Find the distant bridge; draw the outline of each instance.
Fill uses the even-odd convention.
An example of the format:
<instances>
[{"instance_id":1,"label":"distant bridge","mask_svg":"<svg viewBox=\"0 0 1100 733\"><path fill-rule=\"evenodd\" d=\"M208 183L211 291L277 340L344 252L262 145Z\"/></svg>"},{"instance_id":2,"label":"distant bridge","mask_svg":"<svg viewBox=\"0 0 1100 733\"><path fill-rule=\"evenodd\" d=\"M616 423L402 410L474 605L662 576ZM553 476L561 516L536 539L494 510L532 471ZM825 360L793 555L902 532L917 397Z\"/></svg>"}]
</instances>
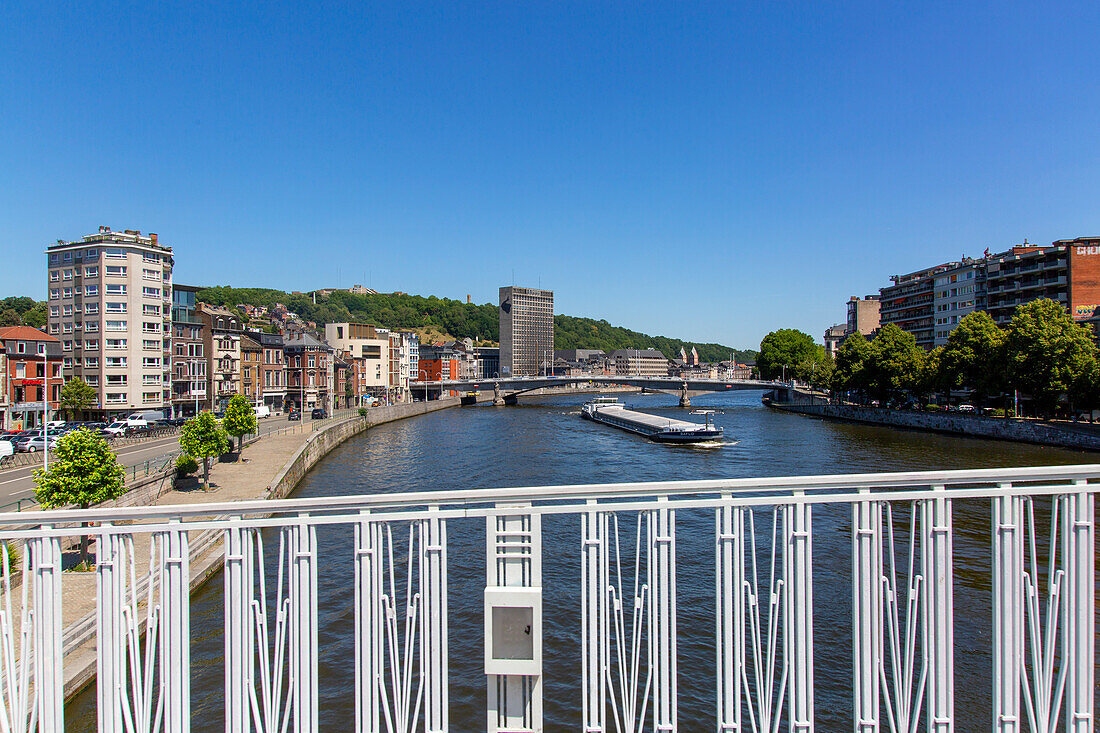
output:
<instances>
[{"instance_id":1,"label":"distant bridge","mask_svg":"<svg viewBox=\"0 0 1100 733\"><path fill-rule=\"evenodd\" d=\"M690 406L690 396L694 394L750 390L763 391L785 391L792 388L791 384L778 381L743 379L714 379L667 377L653 377L618 375L579 375L567 376L499 377L498 378L410 382L411 394L439 394L445 391L469 392L487 390L494 391L494 404L516 404L518 395L540 389L575 384L634 386L653 391L680 394L681 406Z\"/></svg>"}]
</instances>

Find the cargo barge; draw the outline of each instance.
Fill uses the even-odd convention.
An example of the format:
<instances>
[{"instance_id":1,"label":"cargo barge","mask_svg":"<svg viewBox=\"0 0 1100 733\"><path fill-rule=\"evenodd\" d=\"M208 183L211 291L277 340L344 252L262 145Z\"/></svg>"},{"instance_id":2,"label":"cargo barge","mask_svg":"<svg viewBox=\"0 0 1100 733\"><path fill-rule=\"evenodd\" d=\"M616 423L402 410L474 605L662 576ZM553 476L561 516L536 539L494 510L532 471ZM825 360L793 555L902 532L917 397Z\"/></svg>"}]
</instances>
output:
<instances>
[{"instance_id":1,"label":"cargo barge","mask_svg":"<svg viewBox=\"0 0 1100 733\"><path fill-rule=\"evenodd\" d=\"M600 396L582 406L582 416L587 419L602 423L644 436L654 441L676 443L694 443L715 440L723 437L723 428L712 425L709 411L702 411L698 414L706 414L706 424L701 424L656 416L627 409L616 398Z\"/></svg>"}]
</instances>

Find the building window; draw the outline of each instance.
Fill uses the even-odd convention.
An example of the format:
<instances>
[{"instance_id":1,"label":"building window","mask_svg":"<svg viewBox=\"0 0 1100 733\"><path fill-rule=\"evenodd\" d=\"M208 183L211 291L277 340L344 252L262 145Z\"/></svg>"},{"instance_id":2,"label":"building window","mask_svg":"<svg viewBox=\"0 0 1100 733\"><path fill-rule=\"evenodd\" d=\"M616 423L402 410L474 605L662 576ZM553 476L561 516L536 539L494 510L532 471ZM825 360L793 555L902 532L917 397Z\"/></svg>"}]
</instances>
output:
<instances>
[{"instance_id":1,"label":"building window","mask_svg":"<svg viewBox=\"0 0 1100 733\"><path fill-rule=\"evenodd\" d=\"M98 303L85 303L85 315L93 315L98 314L99 310L99 306Z\"/></svg>"},{"instance_id":2,"label":"building window","mask_svg":"<svg viewBox=\"0 0 1100 733\"><path fill-rule=\"evenodd\" d=\"M143 287L143 293L144 297L157 298L161 298L161 292L160 288L145 286L147 287Z\"/></svg>"},{"instance_id":3,"label":"building window","mask_svg":"<svg viewBox=\"0 0 1100 733\"><path fill-rule=\"evenodd\" d=\"M64 270L63 279L68 280L73 280L73 270L71 269Z\"/></svg>"},{"instance_id":4,"label":"building window","mask_svg":"<svg viewBox=\"0 0 1100 733\"><path fill-rule=\"evenodd\" d=\"M85 285L85 297L94 297L98 296L98 285Z\"/></svg>"},{"instance_id":5,"label":"building window","mask_svg":"<svg viewBox=\"0 0 1100 733\"><path fill-rule=\"evenodd\" d=\"M106 375L105 381L108 386L125 386L128 380L128 376L124 374L115 374L111 375Z\"/></svg>"},{"instance_id":6,"label":"building window","mask_svg":"<svg viewBox=\"0 0 1100 733\"><path fill-rule=\"evenodd\" d=\"M97 259L97 249L88 249L85 255L85 259Z\"/></svg>"},{"instance_id":7,"label":"building window","mask_svg":"<svg viewBox=\"0 0 1100 733\"><path fill-rule=\"evenodd\" d=\"M144 304L143 307L143 314L146 315L158 316L161 315L161 311L160 307L156 305Z\"/></svg>"},{"instance_id":8,"label":"building window","mask_svg":"<svg viewBox=\"0 0 1100 733\"><path fill-rule=\"evenodd\" d=\"M99 332L99 321L85 321L84 325L84 329L86 333L91 332Z\"/></svg>"},{"instance_id":9,"label":"building window","mask_svg":"<svg viewBox=\"0 0 1100 733\"><path fill-rule=\"evenodd\" d=\"M125 313L127 309L127 302L105 302L105 313Z\"/></svg>"},{"instance_id":10,"label":"building window","mask_svg":"<svg viewBox=\"0 0 1100 733\"><path fill-rule=\"evenodd\" d=\"M125 403L127 398L127 393L123 392L119 392L113 393L109 392L106 396L106 403L112 404Z\"/></svg>"},{"instance_id":11,"label":"building window","mask_svg":"<svg viewBox=\"0 0 1100 733\"><path fill-rule=\"evenodd\" d=\"M105 365L108 367L127 367L127 357L123 356L109 356L105 358Z\"/></svg>"},{"instance_id":12,"label":"building window","mask_svg":"<svg viewBox=\"0 0 1100 733\"><path fill-rule=\"evenodd\" d=\"M84 271L85 277L98 277L98 266L87 266Z\"/></svg>"},{"instance_id":13,"label":"building window","mask_svg":"<svg viewBox=\"0 0 1100 733\"><path fill-rule=\"evenodd\" d=\"M54 301L60 297L60 291L55 288L49 290L49 298Z\"/></svg>"},{"instance_id":14,"label":"building window","mask_svg":"<svg viewBox=\"0 0 1100 733\"><path fill-rule=\"evenodd\" d=\"M55 270L51 270L49 273L49 279L51 282L55 282L59 280L59 271Z\"/></svg>"},{"instance_id":15,"label":"building window","mask_svg":"<svg viewBox=\"0 0 1100 733\"><path fill-rule=\"evenodd\" d=\"M98 368L99 364L98 358L93 356L84 356L84 367L91 369Z\"/></svg>"},{"instance_id":16,"label":"building window","mask_svg":"<svg viewBox=\"0 0 1100 733\"><path fill-rule=\"evenodd\" d=\"M103 252L105 258L118 259L125 259L127 255L125 250L118 248L106 248Z\"/></svg>"},{"instance_id":17,"label":"building window","mask_svg":"<svg viewBox=\"0 0 1100 733\"><path fill-rule=\"evenodd\" d=\"M99 341L95 339L85 339L85 349L90 350L98 350L99 346Z\"/></svg>"},{"instance_id":18,"label":"building window","mask_svg":"<svg viewBox=\"0 0 1100 733\"><path fill-rule=\"evenodd\" d=\"M111 320L106 321L105 330L110 331L123 331L127 330L127 321Z\"/></svg>"},{"instance_id":19,"label":"building window","mask_svg":"<svg viewBox=\"0 0 1100 733\"><path fill-rule=\"evenodd\" d=\"M161 342L155 340L147 339L143 339L143 349L148 350L153 350L161 348Z\"/></svg>"},{"instance_id":20,"label":"building window","mask_svg":"<svg viewBox=\"0 0 1100 733\"><path fill-rule=\"evenodd\" d=\"M125 284L105 284L105 293L109 295L125 295L127 289Z\"/></svg>"}]
</instances>

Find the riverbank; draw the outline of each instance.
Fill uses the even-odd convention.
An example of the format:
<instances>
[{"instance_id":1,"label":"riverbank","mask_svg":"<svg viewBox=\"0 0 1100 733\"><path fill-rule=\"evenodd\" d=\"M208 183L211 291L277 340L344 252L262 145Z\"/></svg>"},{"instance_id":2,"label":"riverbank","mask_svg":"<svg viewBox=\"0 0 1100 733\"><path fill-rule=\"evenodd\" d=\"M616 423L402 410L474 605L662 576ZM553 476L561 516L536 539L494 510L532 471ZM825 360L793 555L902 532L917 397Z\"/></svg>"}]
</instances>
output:
<instances>
[{"instance_id":1,"label":"riverbank","mask_svg":"<svg viewBox=\"0 0 1100 733\"><path fill-rule=\"evenodd\" d=\"M151 493L141 495L150 505L186 505L268 498L284 498L290 494L304 475L335 447L352 437L375 426L457 406L461 403L457 397L435 401L370 408L365 417L354 415L308 433L292 430L259 438L246 448L238 461L216 462L211 468L212 490L168 488L172 483L170 475L149 480ZM63 631L65 697L67 701L94 681L96 670L96 576L90 572L67 572L62 587L65 618L75 619ZM220 530L188 534L190 587L192 593L220 571L223 563L223 546ZM136 536L133 549L135 558L149 557L150 536ZM144 582L139 580L139 597L144 597ZM139 577L143 571L139 564L137 571Z\"/></svg>"},{"instance_id":2,"label":"riverbank","mask_svg":"<svg viewBox=\"0 0 1100 733\"><path fill-rule=\"evenodd\" d=\"M1100 452L1100 432L1023 419L1008 419L961 413L943 413L831 404L808 400L793 402L764 402L772 409L813 417L835 420L998 440L1002 440Z\"/></svg>"}]
</instances>

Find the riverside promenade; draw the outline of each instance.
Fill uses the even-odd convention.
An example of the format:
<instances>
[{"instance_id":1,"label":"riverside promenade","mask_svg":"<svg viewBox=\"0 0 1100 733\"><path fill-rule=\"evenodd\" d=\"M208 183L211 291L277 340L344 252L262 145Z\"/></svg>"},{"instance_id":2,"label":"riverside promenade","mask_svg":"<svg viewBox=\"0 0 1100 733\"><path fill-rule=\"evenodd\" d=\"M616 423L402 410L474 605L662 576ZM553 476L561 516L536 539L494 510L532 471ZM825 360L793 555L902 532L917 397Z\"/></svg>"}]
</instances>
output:
<instances>
[{"instance_id":1,"label":"riverside promenade","mask_svg":"<svg viewBox=\"0 0 1100 733\"><path fill-rule=\"evenodd\" d=\"M324 424L315 426L309 422L257 438L245 446L238 459L213 463L211 470L211 491L202 491L201 482L190 481L177 490L166 478L163 492L143 503L147 505L191 505L284 497L290 494L305 473L331 450L345 440L373 426L460 405L459 398L447 398L442 400L369 409L366 418L355 414L331 419ZM65 578L62 597L65 696L66 700L94 681L97 661L97 578L95 572L68 571ZM217 530L188 532L192 592L221 570L223 563L221 533ZM139 599L145 595L150 564L151 540L148 534L135 535L132 550L133 571L138 581ZM65 552L65 566L70 567L78 561L78 540L74 528L73 549ZM13 593L13 611L19 613L18 593ZM26 511L27 519L32 523L34 511ZM143 614L137 621L144 630L145 619ZM96 554L93 533L90 554Z\"/></svg>"}]
</instances>

